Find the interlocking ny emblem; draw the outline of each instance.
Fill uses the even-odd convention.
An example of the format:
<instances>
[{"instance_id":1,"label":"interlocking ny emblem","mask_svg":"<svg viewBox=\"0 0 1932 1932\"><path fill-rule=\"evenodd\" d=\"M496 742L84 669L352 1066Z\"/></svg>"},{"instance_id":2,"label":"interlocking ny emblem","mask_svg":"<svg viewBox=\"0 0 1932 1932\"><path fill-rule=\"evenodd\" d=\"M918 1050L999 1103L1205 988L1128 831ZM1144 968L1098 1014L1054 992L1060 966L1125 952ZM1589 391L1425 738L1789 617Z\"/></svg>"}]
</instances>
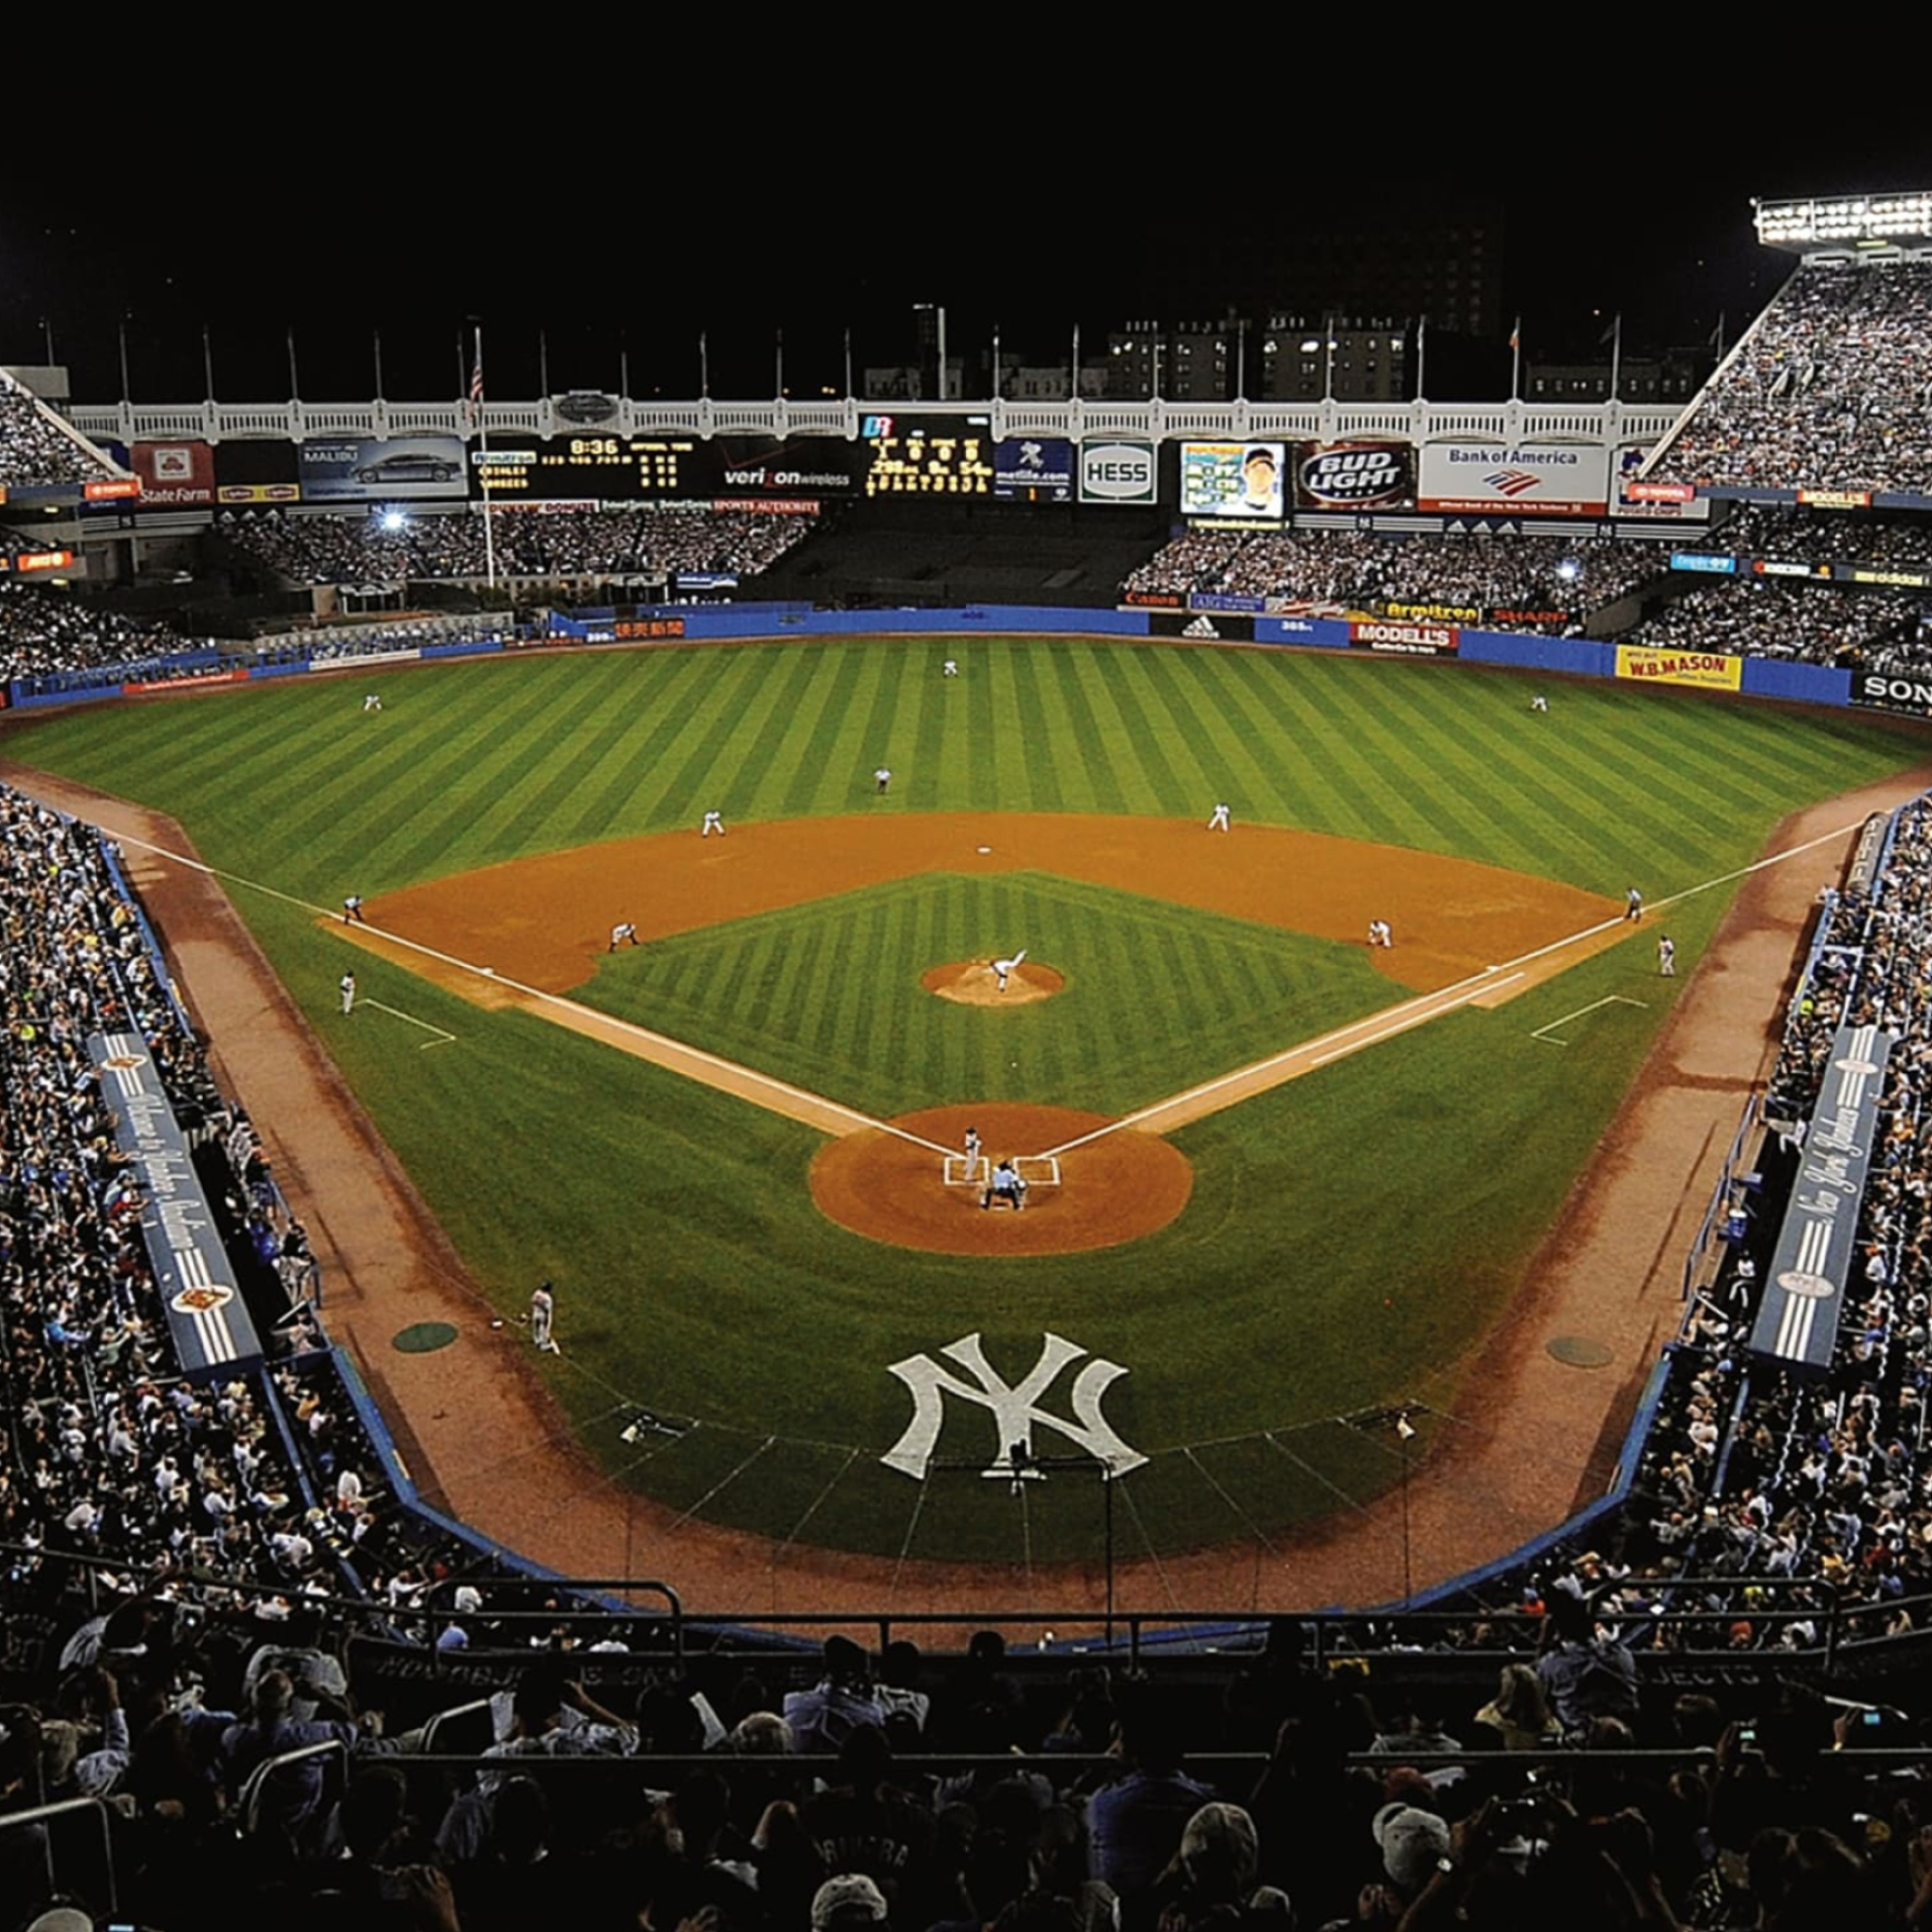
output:
<instances>
[{"instance_id":1,"label":"interlocking ny emblem","mask_svg":"<svg viewBox=\"0 0 1932 1932\"><path fill-rule=\"evenodd\" d=\"M1075 1420L1067 1420L1037 1406L1065 1367L1088 1352L1082 1347L1057 1335L1046 1334L1038 1360L1018 1386L1009 1385L989 1366L977 1332L946 1346L940 1352L964 1368L978 1381L975 1387L923 1352L889 1366L912 1393L915 1413L895 1446L880 1459L886 1465L915 1478L923 1478L934 1454L944 1416L943 1394L955 1395L992 1411L995 1461L982 1472L989 1477L1011 1474L1009 1451L1018 1442L1032 1455L1035 1425L1048 1427L1107 1466L1112 1476L1120 1477L1150 1460L1124 1443L1099 1412L1103 1393L1127 1370L1103 1358L1091 1357L1073 1380L1069 1397Z\"/></svg>"}]
</instances>

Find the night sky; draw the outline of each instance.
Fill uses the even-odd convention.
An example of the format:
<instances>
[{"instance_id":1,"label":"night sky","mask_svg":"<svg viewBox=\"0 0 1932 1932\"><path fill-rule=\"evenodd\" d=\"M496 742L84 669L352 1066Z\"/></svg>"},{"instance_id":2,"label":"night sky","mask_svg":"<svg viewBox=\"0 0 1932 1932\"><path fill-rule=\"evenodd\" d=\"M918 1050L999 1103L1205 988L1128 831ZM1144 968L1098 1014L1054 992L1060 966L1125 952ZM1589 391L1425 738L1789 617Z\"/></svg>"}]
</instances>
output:
<instances>
[{"instance_id":1,"label":"night sky","mask_svg":"<svg viewBox=\"0 0 1932 1932\"><path fill-rule=\"evenodd\" d=\"M1202 188L1179 185L1155 153L1118 178L1056 176L1046 163L992 176L963 147L921 169L847 171L804 156L851 151L850 140L768 138L769 167L685 165L731 128L757 142L761 123L708 115L686 124L668 166L586 148L566 181L534 169L469 180L444 169L431 188L377 153L353 171L255 178L249 191L216 179L157 195L80 165L53 195L0 195L0 362L43 360L43 320L83 401L120 395L117 323L126 318L132 393L145 402L200 398L206 323L219 396L232 400L286 398L292 326L305 398L365 398L374 391L373 335L381 330L386 396L449 398L460 386L459 338L471 316L484 322L489 392L507 399L538 393L538 329L547 335L550 388L615 388L626 352L633 393L695 394L699 331L708 336L712 394L771 395L780 329L790 394L842 387L844 328L851 327L856 365L911 360L913 303L945 303L953 354L983 355L997 321L1007 359L1064 360L1076 320L1090 354L1126 314L1173 313L1146 229L1245 227L1331 217L1339 196L1284 152L1251 172L1230 167ZM1526 355L1589 352L1614 311L1625 314L1625 354L1706 339L1721 310L1732 338L1787 271L1787 259L1755 244L1748 197L1932 187L1932 149L1874 125L1837 137L1753 139L1705 160L1680 140L1637 136L1575 147L1603 156L1592 168L1549 167L1525 149L1513 185L1471 167L1350 176L1347 206L1402 200L1424 178L1437 193L1501 200L1505 275L1498 336L1522 313ZM851 133L846 122L793 121L801 134Z\"/></svg>"}]
</instances>

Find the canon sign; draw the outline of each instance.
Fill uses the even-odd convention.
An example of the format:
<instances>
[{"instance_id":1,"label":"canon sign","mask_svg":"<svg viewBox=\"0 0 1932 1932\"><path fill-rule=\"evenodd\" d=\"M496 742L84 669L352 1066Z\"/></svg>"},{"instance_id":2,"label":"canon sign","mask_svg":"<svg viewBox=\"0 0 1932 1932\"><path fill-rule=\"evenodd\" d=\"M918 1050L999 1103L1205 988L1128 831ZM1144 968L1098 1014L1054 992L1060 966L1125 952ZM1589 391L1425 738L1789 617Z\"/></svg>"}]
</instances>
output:
<instances>
[{"instance_id":1,"label":"canon sign","mask_svg":"<svg viewBox=\"0 0 1932 1932\"><path fill-rule=\"evenodd\" d=\"M1151 441L1114 440L1080 444L1078 468L1078 499L1083 502L1151 505L1157 500L1155 453Z\"/></svg>"}]
</instances>

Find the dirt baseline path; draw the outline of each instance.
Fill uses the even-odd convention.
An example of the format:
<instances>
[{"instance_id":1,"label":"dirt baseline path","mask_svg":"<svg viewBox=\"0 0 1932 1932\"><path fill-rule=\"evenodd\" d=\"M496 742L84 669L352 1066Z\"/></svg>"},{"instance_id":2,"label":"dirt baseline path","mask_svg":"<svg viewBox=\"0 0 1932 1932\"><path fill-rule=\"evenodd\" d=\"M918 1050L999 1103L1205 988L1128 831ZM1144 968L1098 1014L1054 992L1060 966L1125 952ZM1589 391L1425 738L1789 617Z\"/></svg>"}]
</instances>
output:
<instances>
[{"instance_id":1,"label":"dirt baseline path","mask_svg":"<svg viewBox=\"0 0 1932 1932\"><path fill-rule=\"evenodd\" d=\"M368 899L367 915L375 926L547 992L567 992L591 979L614 923L633 921L644 942L928 872L995 873L1031 870L1362 946L1372 919L1390 922L1396 945L1373 953L1375 967L1404 988L1433 991L1546 942L1613 918L1621 906L1573 887L1451 857L1284 829L1245 825L1229 834L1205 833L1198 822L1135 817L955 812L917 816L869 814L741 825L722 839L688 831L601 843L500 865Z\"/></svg>"},{"instance_id":2,"label":"dirt baseline path","mask_svg":"<svg viewBox=\"0 0 1932 1932\"><path fill-rule=\"evenodd\" d=\"M363 1370L427 1498L559 1575L666 1576L694 1612L872 1614L930 1607L984 1617L1017 1607L1094 1615L1103 1592L1098 1566L1053 1570L856 1558L708 1527L616 1486L583 1456L516 1342L490 1327L488 1305L212 877L131 848L128 868L158 924L176 979L207 1031L223 1086L250 1109L327 1272L329 1329ZM1675 1269L1745 1097L1776 1045L1776 1003L1820 885L1837 876L1859 820L1925 790L1932 770L1919 770L1794 816L1766 844L1776 852L1843 827L1842 838L1749 878L1691 979L1649 1065L1527 1276L1511 1320L1479 1353L1480 1408L1450 1418L1408 1484L1406 1542L1418 1591L1505 1552L1602 1491L1635 1395L1677 1314ZM1205 1549L1175 1560L1140 1553L1126 1525L1116 1578L1122 1611L1293 1609L1398 1600L1404 1581L1403 1519L1395 1494L1364 1507L1342 1500L1327 1525L1291 1543ZM5 780L118 836L191 853L172 820L7 761ZM1547 1352L1552 1337L1591 1333L1613 1350L1605 1370L1569 1369ZM459 1341L434 1355L396 1354L392 1335L419 1320L456 1325Z\"/></svg>"}]
</instances>

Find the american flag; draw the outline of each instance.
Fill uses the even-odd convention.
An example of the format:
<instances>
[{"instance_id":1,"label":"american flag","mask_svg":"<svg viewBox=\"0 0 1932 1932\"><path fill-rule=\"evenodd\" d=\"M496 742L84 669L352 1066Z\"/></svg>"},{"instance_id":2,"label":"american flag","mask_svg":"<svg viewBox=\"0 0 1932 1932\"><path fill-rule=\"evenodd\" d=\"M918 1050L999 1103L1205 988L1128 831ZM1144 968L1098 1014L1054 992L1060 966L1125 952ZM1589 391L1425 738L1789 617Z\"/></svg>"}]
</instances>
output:
<instances>
[{"instance_id":1,"label":"american flag","mask_svg":"<svg viewBox=\"0 0 1932 1932\"><path fill-rule=\"evenodd\" d=\"M472 406L480 406L484 398L484 384L482 368L479 354L473 363L469 382L469 401Z\"/></svg>"}]
</instances>

